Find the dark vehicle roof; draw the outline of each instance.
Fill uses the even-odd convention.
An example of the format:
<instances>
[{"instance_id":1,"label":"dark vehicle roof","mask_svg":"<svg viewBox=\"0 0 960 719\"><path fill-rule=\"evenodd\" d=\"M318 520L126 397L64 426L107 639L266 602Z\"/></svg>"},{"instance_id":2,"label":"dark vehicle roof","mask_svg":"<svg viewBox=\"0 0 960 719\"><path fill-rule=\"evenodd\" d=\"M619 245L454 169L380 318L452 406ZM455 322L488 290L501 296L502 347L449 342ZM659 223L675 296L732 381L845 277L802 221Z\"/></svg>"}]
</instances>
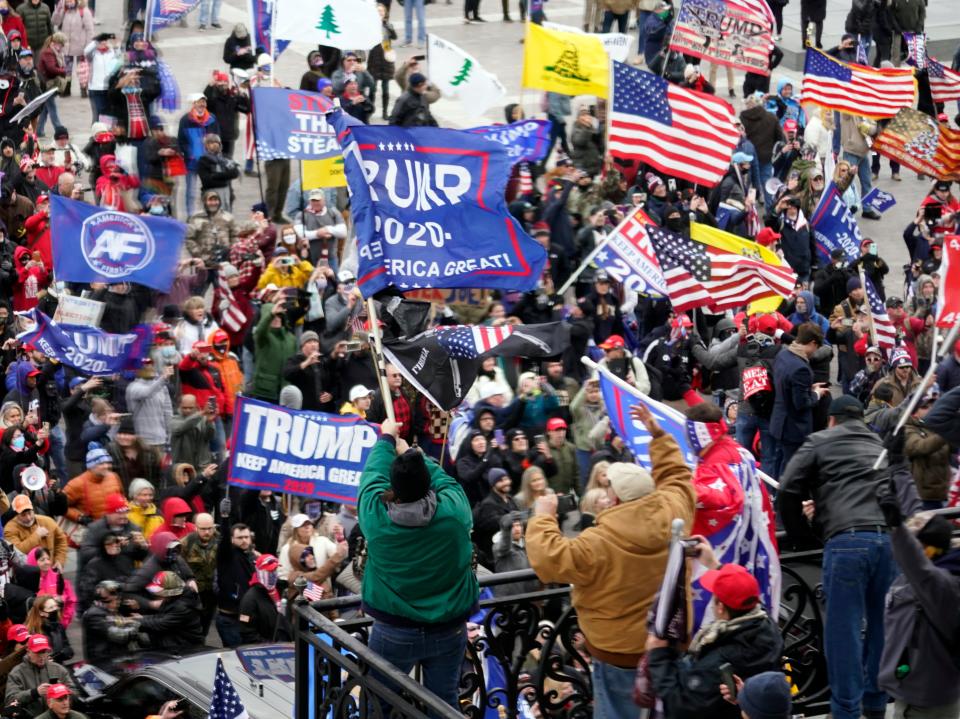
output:
<instances>
[{"instance_id":1,"label":"dark vehicle roof","mask_svg":"<svg viewBox=\"0 0 960 719\"><path fill-rule=\"evenodd\" d=\"M117 661L107 672L116 680L145 676L155 679L202 708L208 708L213 689L217 658L222 659L226 671L251 719L268 719L291 716L294 699L294 652L292 643L251 645L233 650L216 649L178 657L152 653ZM109 695L113 689L107 688L104 693Z\"/></svg>"}]
</instances>

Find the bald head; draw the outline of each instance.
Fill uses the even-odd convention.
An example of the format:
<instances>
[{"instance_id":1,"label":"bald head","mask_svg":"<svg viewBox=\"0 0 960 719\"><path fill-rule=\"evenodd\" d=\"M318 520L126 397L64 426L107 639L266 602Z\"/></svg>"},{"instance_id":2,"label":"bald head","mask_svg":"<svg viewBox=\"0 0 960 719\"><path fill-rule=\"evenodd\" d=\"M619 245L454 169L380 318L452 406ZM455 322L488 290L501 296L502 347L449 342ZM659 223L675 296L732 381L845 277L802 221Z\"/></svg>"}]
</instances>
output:
<instances>
[{"instance_id":1,"label":"bald head","mask_svg":"<svg viewBox=\"0 0 960 719\"><path fill-rule=\"evenodd\" d=\"M197 400L195 395L185 394L181 397L180 406L181 414L185 416L192 414L197 411Z\"/></svg>"},{"instance_id":2,"label":"bald head","mask_svg":"<svg viewBox=\"0 0 960 719\"><path fill-rule=\"evenodd\" d=\"M213 516L208 513L200 513L194 516L194 521L197 533L202 542L206 543L212 539L215 533L215 521Z\"/></svg>"}]
</instances>

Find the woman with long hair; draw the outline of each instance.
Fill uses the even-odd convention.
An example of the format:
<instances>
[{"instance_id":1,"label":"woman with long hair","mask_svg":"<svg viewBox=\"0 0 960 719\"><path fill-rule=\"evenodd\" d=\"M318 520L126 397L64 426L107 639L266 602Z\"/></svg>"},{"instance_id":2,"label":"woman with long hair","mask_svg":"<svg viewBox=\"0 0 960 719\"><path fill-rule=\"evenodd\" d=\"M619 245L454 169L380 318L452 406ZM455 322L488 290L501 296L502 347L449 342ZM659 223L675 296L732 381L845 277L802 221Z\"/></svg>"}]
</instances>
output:
<instances>
[{"instance_id":1,"label":"woman with long hair","mask_svg":"<svg viewBox=\"0 0 960 719\"><path fill-rule=\"evenodd\" d=\"M68 627L75 615L77 602L77 597L72 584L53 564L53 557L47 548L40 546L31 549L27 556L27 565L38 567L40 575L38 595L51 595L59 604L62 609L62 615L61 620L64 627Z\"/></svg>"},{"instance_id":2,"label":"woman with long hair","mask_svg":"<svg viewBox=\"0 0 960 719\"><path fill-rule=\"evenodd\" d=\"M607 473L610 463L609 461L602 460L595 463L591 469L584 493L588 492L593 489L601 489L606 490L610 485Z\"/></svg>"},{"instance_id":3,"label":"woman with long hair","mask_svg":"<svg viewBox=\"0 0 960 719\"><path fill-rule=\"evenodd\" d=\"M68 76L66 68L65 47L68 39L65 34L58 31L49 36L44 42L40 51L37 64L38 73L43 84L44 90L57 89L62 93L65 88ZM55 128L62 125L57 109L56 98L59 93L54 93L44 104L39 118L38 135L43 136L48 116Z\"/></svg>"},{"instance_id":4,"label":"woman with long hair","mask_svg":"<svg viewBox=\"0 0 960 719\"><path fill-rule=\"evenodd\" d=\"M66 84L62 92L62 96L69 96L71 92L71 78L76 67L82 97L87 97L87 83L90 75L84 51L94 36L94 19L92 10L88 8L86 0L61 0L57 5L52 16L52 22L55 28L64 34L67 40L64 53L66 72Z\"/></svg>"},{"instance_id":5,"label":"woman with long hair","mask_svg":"<svg viewBox=\"0 0 960 719\"><path fill-rule=\"evenodd\" d=\"M532 509L538 497L554 493L554 490L550 489L548 485L545 473L539 466L532 466L523 471L521 482L521 490L514 498L523 510Z\"/></svg>"},{"instance_id":6,"label":"woman with long hair","mask_svg":"<svg viewBox=\"0 0 960 719\"><path fill-rule=\"evenodd\" d=\"M67 636L66 629L61 619L62 606L60 600L54 595L41 593L36 596L28 613L25 623L31 634L43 634L49 639L52 651L50 659L61 664L70 659L74 656L74 651Z\"/></svg>"}]
</instances>

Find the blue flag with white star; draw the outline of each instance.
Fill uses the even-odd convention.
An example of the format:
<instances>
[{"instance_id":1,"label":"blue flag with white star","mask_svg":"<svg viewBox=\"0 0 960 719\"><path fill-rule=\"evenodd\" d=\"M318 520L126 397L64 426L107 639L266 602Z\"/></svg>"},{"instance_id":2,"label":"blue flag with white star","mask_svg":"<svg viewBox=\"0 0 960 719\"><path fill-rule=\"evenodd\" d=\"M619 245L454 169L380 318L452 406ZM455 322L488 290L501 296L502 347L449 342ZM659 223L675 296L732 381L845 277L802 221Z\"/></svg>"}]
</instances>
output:
<instances>
[{"instance_id":1,"label":"blue flag with white star","mask_svg":"<svg viewBox=\"0 0 960 719\"><path fill-rule=\"evenodd\" d=\"M235 688L225 670L222 659L218 657L216 667L214 685L209 714L210 719L248 719L248 714Z\"/></svg>"},{"instance_id":2,"label":"blue flag with white star","mask_svg":"<svg viewBox=\"0 0 960 719\"><path fill-rule=\"evenodd\" d=\"M359 257L358 287L366 298L391 285L402 290L424 288L482 288L527 291L537 286L546 262L546 252L509 213L503 196L513 162L503 146L471 132L427 127L350 126L347 115L337 110L328 116L341 144L357 236Z\"/></svg>"}]
</instances>

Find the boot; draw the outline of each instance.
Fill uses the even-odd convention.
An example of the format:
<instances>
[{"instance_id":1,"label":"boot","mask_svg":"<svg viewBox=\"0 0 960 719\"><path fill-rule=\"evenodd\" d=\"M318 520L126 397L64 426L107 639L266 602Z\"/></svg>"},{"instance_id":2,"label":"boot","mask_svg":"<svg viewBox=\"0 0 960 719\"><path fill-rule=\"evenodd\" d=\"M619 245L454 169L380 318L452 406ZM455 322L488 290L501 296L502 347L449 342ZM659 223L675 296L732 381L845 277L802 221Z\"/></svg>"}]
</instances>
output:
<instances>
[{"instance_id":1,"label":"boot","mask_svg":"<svg viewBox=\"0 0 960 719\"><path fill-rule=\"evenodd\" d=\"M87 98L88 96L88 92L87 87L82 86L81 89L81 97L83 98Z\"/></svg>"},{"instance_id":2,"label":"boot","mask_svg":"<svg viewBox=\"0 0 960 719\"><path fill-rule=\"evenodd\" d=\"M60 94L61 97L70 97L72 89L72 81L67 81L65 84L63 89Z\"/></svg>"}]
</instances>

